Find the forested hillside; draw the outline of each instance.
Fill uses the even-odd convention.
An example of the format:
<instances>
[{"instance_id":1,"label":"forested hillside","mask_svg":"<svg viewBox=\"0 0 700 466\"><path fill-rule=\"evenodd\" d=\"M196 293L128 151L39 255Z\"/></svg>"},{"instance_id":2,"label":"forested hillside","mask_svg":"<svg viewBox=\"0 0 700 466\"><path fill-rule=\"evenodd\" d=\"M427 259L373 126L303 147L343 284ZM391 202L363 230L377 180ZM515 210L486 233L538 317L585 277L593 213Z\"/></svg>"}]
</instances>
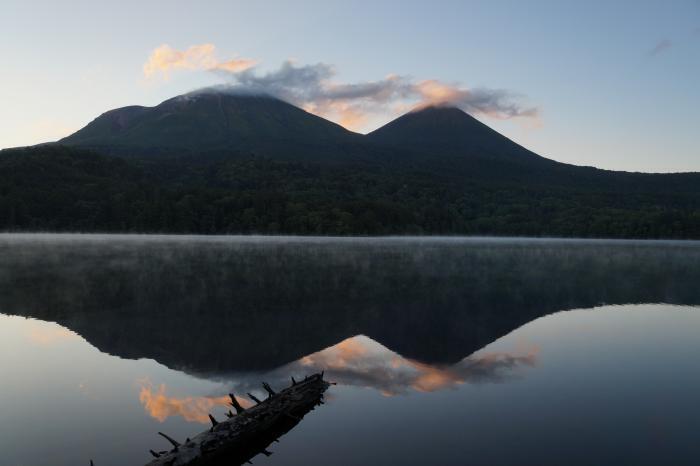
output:
<instances>
[{"instance_id":1,"label":"forested hillside","mask_svg":"<svg viewBox=\"0 0 700 466\"><path fill-rule=\"evenodd\" d=\"M538 172L504 171L503 165L480 162L475 173L454 175L437 170L431 171L420 163L381 163L351 162L341 165L283 160L238 153L209 158L119 159L76 148L47 145L0 151L0 231L81 231L86 232L237 233L351 235L453 234L665 238L700 238L700 176L694 174L676 175L646 175L609 172L580 168L573 175L563 164Z\"/></svg>"}]
</instances>

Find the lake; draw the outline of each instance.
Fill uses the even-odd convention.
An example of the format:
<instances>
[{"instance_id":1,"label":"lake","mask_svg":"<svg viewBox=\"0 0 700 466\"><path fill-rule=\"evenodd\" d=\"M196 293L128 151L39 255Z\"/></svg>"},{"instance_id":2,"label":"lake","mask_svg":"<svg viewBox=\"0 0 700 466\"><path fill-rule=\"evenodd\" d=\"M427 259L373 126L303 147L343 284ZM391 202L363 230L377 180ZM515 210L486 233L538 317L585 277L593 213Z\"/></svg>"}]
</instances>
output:
<instances>
[{"instance_id":1,"label":"lake","mask_svg":"<svg viewBox=\"0 0 700 466\"><path fill-rule=\"evenodd\" d=\"M327 379L338 383L327 391L326 404L307 415L293 430L269 447L273 456L256 456L254 464L272 466L322 464L485 465L696 464L700 453L700 264L700 242L466 238L353 238L30 235L0 235L0 448L3 465L97 465L142 465L152 459L148 451L168 448L159 430L181 440L209 428L208 413L225 420L229 393L263 395L262 380L279 390L291 380L324 369Z\"/></svg>"}]
</instances>

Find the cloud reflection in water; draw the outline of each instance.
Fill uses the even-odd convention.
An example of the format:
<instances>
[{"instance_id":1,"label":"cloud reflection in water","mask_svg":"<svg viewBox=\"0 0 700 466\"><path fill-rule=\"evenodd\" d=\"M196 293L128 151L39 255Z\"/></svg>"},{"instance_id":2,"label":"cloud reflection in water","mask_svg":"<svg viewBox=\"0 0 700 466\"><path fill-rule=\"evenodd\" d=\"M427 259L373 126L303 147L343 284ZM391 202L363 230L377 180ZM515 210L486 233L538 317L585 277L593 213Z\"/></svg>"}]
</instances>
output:
<instances>
[{"instance_id":1,"label":"cloud reflection in water","mask_svg":"<svg viewBox=\"0 0 700 466\"><path fill-rule=\"evenodd\" d=\"M182 416L186 421L206 424L210 422L208 416L212 412L212 408L219 406L228 406L229 400L228 395L217 397L196 397L190 396L181 398L168 396L167 389L165 384L160 384L156 390L148 380L142 380L139 396L139 400L148 414L159 421L164 422L168 417L175 416ZM253 405L250 401L237 397L240 403L245 407Z\"/></svg>"},{"instance_id":2,"label":"cloud reflection in water","mask_svg":"<svg viewBox=\"0 0 700 466\"><path fill-rule=\"evenodd\" d=\"M520 347L512 351L493 352L489 351L478 352L451 366L431 365L403 357L365 336L355 336L328 348L266 373L251 373L241 374L229 383L234 393L261 392L260 384L264 379L280 390L289 384L290 376L300 377L304 375L325 370L326 378L342 385L374 389L386 396L404 395L413 392L432 392L454 388L466 383L497 383L514 376L518 368L535 366L540 348L533 345ZM208 414L216 407L227 407L229 400L227 393L223 393L219 396L189 396L180 398L167 395L166 384L160 384L156 389L151 382L144 380L141 384L139 399L148 414L163 423L169 416L180 416L190 422L209 423ZM245 407L253 405L248 399L236 396L240 403Z\"/></svg>"},{"instance_id":3,"label":"cloud reflection in water","mask_svg":"<svg viewBox=\"0 0 700 466\"><path fill-rule=\"evenodd\" d=\"M331 379L345 385L373 388L388 396L408 393L413 390L420 392L430 392L452 388L465 383L498 382L512 375L517 368L525 366L530 367L535 365L539 349L535 346L519 348L511 352L478 352L451 366L432 365L402 357L366 336L357 336L348 339L334 346L306 357L286 367L287 372L296 369L311 372L325 369Z\"/></svg>"}]
</instances>

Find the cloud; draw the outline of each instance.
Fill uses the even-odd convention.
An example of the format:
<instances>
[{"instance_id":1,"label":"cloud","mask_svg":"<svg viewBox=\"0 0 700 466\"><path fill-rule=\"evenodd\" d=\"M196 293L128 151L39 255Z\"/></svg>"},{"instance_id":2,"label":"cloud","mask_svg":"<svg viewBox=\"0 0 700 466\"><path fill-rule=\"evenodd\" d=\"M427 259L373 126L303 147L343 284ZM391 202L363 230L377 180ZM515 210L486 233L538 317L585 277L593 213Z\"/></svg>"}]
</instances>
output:
<instances>
[{"instance_id":1,"label":"cloud","mask_svg":"<svg viewBox=\"0 0 700 466\"><path fill-rule=\"evenodd\" d=\"M421 97L421 105L449 105L458 107L472 114L483 114L494 118L505 119L519 117L537 117L539 112L536 107L525 107L515 102L518 96L506 90L482 88L467 89L455 84L446 84L436 80L425 80L416 84L415 89Z\"/></svg>"},{"instance_id":2,"label":"cloud","mask_svg":"<svg viewBox=\"0 0 700 466\"><path fill-rule=\"evenodd\" d=\"M650 56L656 56L666 51L672 47L673 43L667 39L663 39L658 42L647 54Z\"/></svg>"},{"instance_id":3,"label":"cloud","mask_svg":"<svg viewBox=\"0 0 700 466\"><path fill-rule=\"evenodd\" d=\"M355 83L340 83L335 80L336 72L332 66L324 63L309 65L297 65L289 60L278 69L260 75L254 68L232 73L222 73L230 83L224 86L218 88L235 93L247 93L271 95L299 106L312 113L338 121L344 126L356 129L363 126L372 115L431 106L455 106L475 116L482 115L498 119L521 118L538 118L539 110L535 107L525 106L520 103L520 96L504 89L477 88L471 89L456 83L447 83L437 80L416 81L408 77L394 74L379 80Z\"/></svg>"},{"instance_id":4,"label":"cloud","mask_svg":"<svg viewBox=\"0 0 700 466\"><path fill-rule=\"evenodd\" d=\"M447 83L436 79L416 80L407 76L391 74L379 80L350 83L338 82L336 68L326 63L300 65L290 60L283 62L279 68L263 73L256 68L257 61L249 59L237 59L221 63L215 56L215 47L211 44L202 44L179 51L164 45L154 50L144 66L145 76L150 77L160 73L167 78L171 71L180 69L193 70L204 70L218 74L226 83L213 89L223 92L271 95L296 105L310 112L335 121L348 128L358 130L367 126L368 122L376 118L433 105L440 106L455 106L473 115L501 119L519 118L538 119L540 111L535 107L522 105L522 96L504 89L478 88L469 88L458 83Z\"/></svg>"},{"instance_id":5,"label":"cloud","mask_svg":"<svg viewBox=\"0 0 700 466\"><path fill-rule=\"evenodd\" d=\"M153 50L143 68L144 75L149 78L160 75L167 79L171 71L178 70L203 70L212 71L219 70L231 73L241 72L256 65L257 61L244 58L236 58L226 61L218 60L215 53L215 46L211 44L194 45L183 51L176 50L165 44Z\"/></svg>"},{"instance_id":6,"label":"cloud","mask_svg":"<svg viewBox=\"0 0 700 466\"><path fill-rule=\"evenodd\" d=\"M180 398L168 396L166 386L162 383L156 391L148 381L141 381L141 387L139 395L139 399L145 410L150 416L161 422L172 416L180 416L190 422L195 422L206 424L210 422L208 416L212 411L214 407L228 407L230 400L228 396L215 397L186 397ZM248 400L236 397L243 407L248 407L253 404Z\"/></svg>"}]
</instances>

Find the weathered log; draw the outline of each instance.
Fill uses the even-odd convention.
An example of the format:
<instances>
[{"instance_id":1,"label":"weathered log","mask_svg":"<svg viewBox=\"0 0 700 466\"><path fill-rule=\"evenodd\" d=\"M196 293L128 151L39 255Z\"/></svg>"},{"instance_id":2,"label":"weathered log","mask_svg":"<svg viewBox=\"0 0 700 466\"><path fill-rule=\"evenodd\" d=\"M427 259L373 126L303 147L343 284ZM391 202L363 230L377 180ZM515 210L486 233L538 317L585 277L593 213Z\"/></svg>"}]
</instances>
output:
<instances>
[{"instance_id":1,"label":"weathered log","mask_svg":"<svg viewBox=\"0 0 700 466\"><path fill-rule=\"evenodd\" d=\"M226 420L217 422L212 417L212 427L182 444L161 433L174 447L171 451L159 453L147 466L218 465L234 465L247 463L259 453L268 456L273 453L268 450L268 446L297 425L305 415L322 401L323 394L328 388L330 384L324 380L322 374L315 374L277 393L269 389L270 397L249 409L239 411L239 414Z\"/></svg>"},{"instance_id":2,"label":"weathered log","mask_svg":"<svg viewBox=\"0 0 700 466\"><path fill-rule=\"evenodd\" d=\"M176 451L181 444L172 438L165 434L161 432L158 432L158 436L159 435L165 438L168 442L172 444L174 448Z\"/></svg>"},{"instance_id":3,"label":"weathered log","mask_svg":"<svg viewBox=\"0 0 700 466\"><path fill-rule=\"evenodd\" d=\"M241 414L241 413L246 410L242 407L233 394L228 394L231 400L230 405L236 409L237 414Z\"/></svg>"},{"instance_id":4,"label":"weathered log","mask_svg":"<svg viewBox=\"0 0 700 466\"><path fill-rule=\"evenodd\" d=\"M262 383L264 389L268 392L268 397L274 396L276 394L269 384L268 384L265 382Z\"/></svg>"}]
</instances>

